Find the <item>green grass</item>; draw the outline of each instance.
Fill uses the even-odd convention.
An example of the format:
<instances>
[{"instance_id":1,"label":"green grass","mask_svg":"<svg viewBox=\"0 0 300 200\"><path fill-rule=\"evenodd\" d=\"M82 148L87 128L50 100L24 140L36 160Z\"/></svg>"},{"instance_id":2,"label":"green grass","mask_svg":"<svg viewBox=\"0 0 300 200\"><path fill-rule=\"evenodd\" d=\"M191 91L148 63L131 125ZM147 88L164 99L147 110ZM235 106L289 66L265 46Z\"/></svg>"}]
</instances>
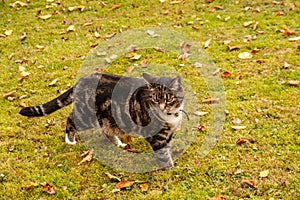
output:
<instances>
[{"instance_id":1,"label":"green grass","mask_svg":"<svg viewBox=\"0 0 300 200\"><path fill-rule=\"evenodd\" d=\"M199 1L187 1L183 4L170 5L169 0L162 4L157 0L142 1L134 0L104 1L106 6L102 7L98 1L63 1L57 6L45 8L46 4L51 5L50 1L31 1L26 8L17 6L13 8L8 5L14 2L9 0L0 2L0 34L4 34L5 30L13 30L12 34L6 37L0 37L0 90L2 95L15 89L15 100L0 98L1 111L0 126L0 195L2 199L177 199L206 199L220 194L228 199L299 199L299 180L300 94L299 87L290 86L287 81L300 79L299 40L291 43L287 38L299 36L300 5L294 10L290 10L293 1L286 1L286 5L275 5L268 1L242 1L238 4L233 1L215 1L210 4ZM20 103L35 105L52 99L65 90L76 81L77 72L83 61L83 56L87 56L95 45L101 46L107 43L104 39L86 36L97 31L102 36L138 28L159 26L180 32L201 44L212 37L209 47L205 50L218 67L235 75L240 74L240 78L223 78L226 96L226 104L229 114L226 118L221 139L205 158L199 157L198 153L207 130L197 132L193 143L181 157L176 161L174 169L167 171L158 171L141 174L124 172L107 167L97 160L81 165L76 165L81 159L80 154L86 149L82 142L75 146L69 146L63 142L65 123L70 107L43 118L26 118L19 115ZM173 66L192 82L199 101L208 95L203 80L196 75L191 67L178 67L180 61L171 54L162 55L153 51L141 51L142 57L139 61L131 61L126 58L119 60L110 67L109 72L124 74L130 65L139 64L141 60L147 58L149 62ZM137 182L130 188L112 193L117 183L107 179L106 171L124 180L133 180ZM47 194L42 186L25 189L32 182L46 182L56 188L56 194ZM238 54L245 51L249 52L256 47L260 49L250 60L240 60ZM235 117L240 118L247 129L235 131L231 129L232 121ZM28 79L20 80L19 66L24 66L30 74ZM238 45L241 49L230 52L223 43L224 40L231 40L230 46ZM235 145L236 140L242 137L253 139L254 143ZM85 5L84 11L67 12L68 6ZM249 21L259 21L257 31L252 30L253 25L244 28L243 23ZM285 26L295 31L295 35L285 36L280 31ZM200 123L207 128L210 124L210 115L201 118ZM252 180L256 185L255 189L241 183L242 180ZM36 17L55 12L59 12L45 21ZM200 111L211 111L211 106L199 103ZM60 34L68 28L71 24L75 26L75 32ZM244 42L245 35L257 35L255 40ZM145 182L149 185L148 191L142 192L139 185ZM268 178L259 178L259 172L269 170ZM245 11L245 7L260 8L260 12ZM55 78L59 79L56 85L52 87L47 86ZM224 9L211 12L215 5L221 5ZM27 32L26 40L20 40L21 32ZM53 126L45 127L47 120L55 121ZM118 2L121 6L112 12L111 7ZM230 16L230 20L226 22L217 18L219 14L223 19ZM275 16L276 11L284 11L284 16ZM191 20L199 29L194 29L188 24ZM287 69L283 69L284 61L292 65ZM92 22L92 26L82 26L88 22ZM256 63L257 59L264 59L263 63ZM21 63L15 61L24 59L28 61ZM238 169L242 169L242 173L234 174ZM39 49L36 45L43 45L44 49ZM17 99L23 95L28 95L23 99ZM169 9L169 15L162 14ZM46 67L39 69L40 64ZM62 70L66 65L68 70ZM256 32L264 31L261 35ZM287 83L278 84L283 81Z\"/></svg>"}]
</instances>

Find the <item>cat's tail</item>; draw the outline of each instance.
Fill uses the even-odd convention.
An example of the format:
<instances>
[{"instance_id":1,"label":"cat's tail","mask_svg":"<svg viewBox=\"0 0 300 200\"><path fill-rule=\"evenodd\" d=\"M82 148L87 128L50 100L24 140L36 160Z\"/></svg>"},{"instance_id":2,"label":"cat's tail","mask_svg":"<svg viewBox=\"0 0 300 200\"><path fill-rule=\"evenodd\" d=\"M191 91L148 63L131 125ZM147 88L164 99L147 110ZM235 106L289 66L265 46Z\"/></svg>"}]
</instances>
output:
<instances>
[{"instance_id":1,"label":"cat's tail","mask_svg":"<svg viewBox=\"0 0 300 200\"><path fill-rule=\"evenodd\" d=\"M32 117L45 116L66 106L72 103L73 99L73 88L70 89L58 97L44 104L37 106L30 107L26 107L20 110L19 114L26 116Z\"/></svg>"}]
</instances>

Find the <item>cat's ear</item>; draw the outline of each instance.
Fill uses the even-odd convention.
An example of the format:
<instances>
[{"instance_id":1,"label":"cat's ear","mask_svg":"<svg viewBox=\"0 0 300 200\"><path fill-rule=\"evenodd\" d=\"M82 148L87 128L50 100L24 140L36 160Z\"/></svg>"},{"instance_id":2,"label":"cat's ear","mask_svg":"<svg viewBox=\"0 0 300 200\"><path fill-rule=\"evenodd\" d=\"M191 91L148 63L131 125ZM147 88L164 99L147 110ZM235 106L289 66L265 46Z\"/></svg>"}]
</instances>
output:
<instances>
[{"instance_id":1,"label":"cat's ear","mask_svg":"<svg viewBox=\"0 0 300 200\"><path fill-rule=\"evenodd\" d=\"M180 89L182 84L181 79L181 78L182 77L178 76L173 79L171 81L169 85L170 88L172 89L179 90Z\"/></svg>"},{"instance_id":2,"label":"cat's ear","mask_svg":"<svg viewBox=\"0 0 300 200\"><path fill-rule=\"evenodd\" d=\"M155 79L156 78L147 73L143 73L142 75L145 80L150 84L154 82Z\"/></svg>"}]
</instances>

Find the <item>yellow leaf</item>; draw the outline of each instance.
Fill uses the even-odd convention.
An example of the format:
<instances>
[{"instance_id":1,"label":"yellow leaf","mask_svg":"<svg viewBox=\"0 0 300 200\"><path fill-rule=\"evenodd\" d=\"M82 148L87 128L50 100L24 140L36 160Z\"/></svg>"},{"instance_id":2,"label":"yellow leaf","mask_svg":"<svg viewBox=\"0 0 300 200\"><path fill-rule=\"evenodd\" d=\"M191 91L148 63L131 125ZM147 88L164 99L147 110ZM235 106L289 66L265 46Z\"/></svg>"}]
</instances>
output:
<instances>
[{"instance_id":1,"label":"yellow leaf","mask_svg":"<svg viewBox=\"0 0 300 200\"><path fill-rule=\"evenodd\" d=\"M114 10L120 7L120 4L114 4L111 8L111 10Z\"/></svg>"},{"instance_id":2,"label":"yellow leaf","mask_svg":"<svg viewBox=\"0 0 300 200\"><path fill-rule=\"evenodd\" d=\"M246 126L231 126L232 129L237 130L241 130L246 129Z\"/></svg>"},{"instance_id":3,"label":"yellow leaf","mask_svg":"<svg viewBox=\"0 0 300 200\"><path fill-rule=\"evenodd\" d=\"M146 192L147 191L149 187L147 183L143 183L145 184L141 184L140 187L142 192Z\"/></svg>"},{"instance_id":4,"label":"yellow leaf","mask_svg":"<svg viewBox=\"0 0 300 200\"><path fill-rule=\"evenodd\" d=\"M246 21L248 22L244 22L243 26L244 24L244 27L250 26L252 23L255 23L252 21Z\"/></svg>"},{"instance_id":5,"label":"yellow leaf","mask_svg":"<svg viewBox=\"0 0 300 200\"><path fill-rule=\"evenodd\" d=\"M39 16L40 19L46 20L52 17L52 15L50 14L47 15Z\"/></svg>"},{"instance_id":6,"label":"yellow leaf","mask_svg":"<svg viewBox=\"0 0 300 200\"><path fill-rule=\"evenodd\" d=\"M13 32L13 30L7 30L3 33L7 36L10 36Z\"/></svg>"},{"instance_id":7,"label":"yellow leaf","mask_svg":"<svg viewBox=\"0 0 300 200\"><path fill-rule=\"evenodd\" d=\"M269 172L269 170L263 170L265 171L261 171L259 175L259 177L264 178L268 176Z\"/></svg>"}]
</instances>

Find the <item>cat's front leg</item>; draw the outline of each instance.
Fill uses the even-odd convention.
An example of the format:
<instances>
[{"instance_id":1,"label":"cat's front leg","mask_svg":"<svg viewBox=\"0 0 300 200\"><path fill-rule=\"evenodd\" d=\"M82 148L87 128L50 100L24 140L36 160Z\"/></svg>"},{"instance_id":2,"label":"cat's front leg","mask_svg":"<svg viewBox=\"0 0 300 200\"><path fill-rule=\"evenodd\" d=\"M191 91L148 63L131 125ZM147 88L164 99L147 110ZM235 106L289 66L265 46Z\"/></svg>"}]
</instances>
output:
<instances>
[{"instance_id":1,"label":"cat's front leg","mask_svg":"<svg viewBox=\"0 0 300 200\"><path fill-rule=\"evenodd\" d=\"M155 154L159 161L160 165L163 169L169 169L174 167L174 163L172 158L171 153L170 151L171 147L170 145L166 145L166 146L162 148L155 151Z\"/></svg>"}]
</instances>

